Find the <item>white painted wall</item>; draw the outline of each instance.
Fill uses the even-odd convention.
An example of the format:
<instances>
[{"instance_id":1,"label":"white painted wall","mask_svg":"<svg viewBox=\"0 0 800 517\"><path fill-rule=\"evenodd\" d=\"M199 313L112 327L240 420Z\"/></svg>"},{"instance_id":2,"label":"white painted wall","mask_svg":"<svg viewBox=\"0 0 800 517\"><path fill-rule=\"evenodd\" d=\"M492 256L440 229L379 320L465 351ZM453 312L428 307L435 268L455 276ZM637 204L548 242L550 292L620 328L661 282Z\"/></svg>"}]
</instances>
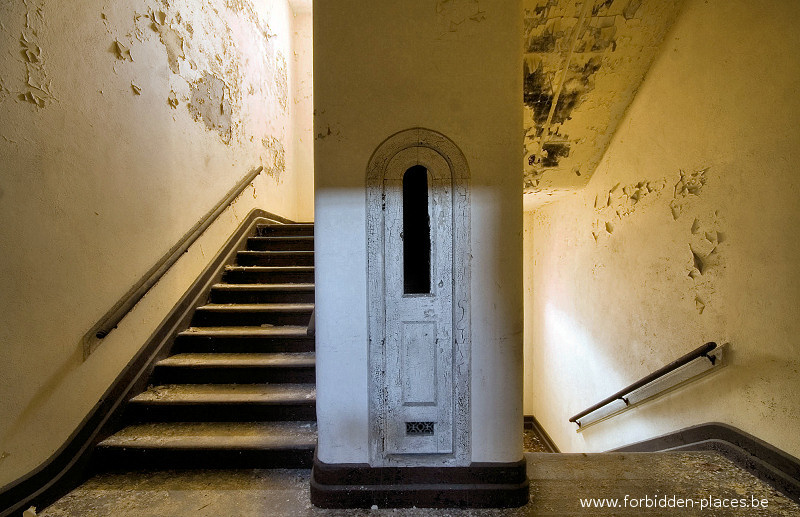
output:
<instances>
[{"instance_id":1,"label":"white painted wall","mask_svg":"<svg viewBox=\"0 0 800 517\"><path fill-rule=\"evenodd\" d=\"M440 132L454 141L466 155L472 177L472 427L473 461L515 461L521 459L522 389L521 196L521 6L519 2L431 2L422 0L365 3L354 0L314 3L315 209L317 358L319 459L329 463L368 462L366 218L365 172L370 156L383 140L401 130L419 126Z\"/></svg>"},{"instance_id":2,"label":"white painted wall","mask_svg":"<svg viewBox=\"0 0 800 517\"><path fill-rule=\"evenodd\" d=\"M795 170L800 159L800 101L795 93L800 76L798 14L794 1L772 0L754 4L740 0L688 0L587 189L525 215L526 413L534 414L563 452L601 451L697 424L719 420L740 428L800 457L799 349L800 258L800 180ZM731 342L730 365L695 383L577 434L567 418L707 341ZM681 172L704 185L693 193L681 191ZM691 249L705 265L702 275L697 273ZM639 189L641 197L635 204L630 196Z\"/></svg>"},{"instance_id":3,"label":"white painted wall","mask_svg":"<svg viewBox=\"0 0 800 517\"><path fill-rule=\"evenodd\" d=\"M310 167L294 160L292 111L296 75L310 76L293 57L301 38L293 36L297 20L286 2L220 1L131 2L15 0L0 5L0 223L0 268L4 272L0 306L0 487L30 471L60 447L246 214L256 206L289 218L310 218L312 193L308 191ZM266 169L133 311L86 362L82 361L80 338L200 217L212 208L246 173L261 164Z\"/></svg>"}]
</instances>

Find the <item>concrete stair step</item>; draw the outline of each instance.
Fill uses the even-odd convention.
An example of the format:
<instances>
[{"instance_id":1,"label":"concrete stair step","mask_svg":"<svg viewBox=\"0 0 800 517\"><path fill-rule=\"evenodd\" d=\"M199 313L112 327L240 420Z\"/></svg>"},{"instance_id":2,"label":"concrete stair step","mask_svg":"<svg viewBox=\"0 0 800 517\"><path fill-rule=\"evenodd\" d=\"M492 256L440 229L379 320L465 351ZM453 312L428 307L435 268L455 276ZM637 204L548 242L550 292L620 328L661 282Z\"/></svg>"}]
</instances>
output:
<instances>
[{"instance_id":1,"label":"concrete stair step","mask_svg":"<svg viewBox=\"0 0 800 517\"><path fill-rule=\"evenodd\" d=\"M219 283L212 286L209 303L238 303L242 304L255 303L314 303L314 283L294 284L233 284Z\"/></svg>"},{"instance_id":2,"label":"concrete stair step","mask_svg":"<svg viewBox=\"0 0 800 517\"><path fill-rule=\"evenodd\" d=\"M314 251L279 251L271 250L267 251L253 250L245 250L237 252L237 264L241 266L314 266Z\"/></svg>"},{"instance_id":3,"label":"concrete stair step","mask_svg":"<svg viewBox=\"0 0 800 517\"><path fill-rule=\"evenodd\" d=\"M101 442L100 447L210 449L314 448L317 438L315 421L304 422L191 422L147 423L128 426Z\"/></svg>"},{"instance_id":4,"label":"concrete stair step","mask_svg":"<svg viewBox=\"0 0 800 517\"><path fill-rule=\"evenodd\" d=\"M254 236L247 239L247 249L255 251L314 251L314 236L270 236L268 237Z\"/></svg>"},{"instance_id":5,"label":"concrete stair step","mask_svg":"<svg viewBox=\"0 0 800 517\"><path fill-rule=\"evenodd\" d=\"M314 303L270 303L268 304L208 304L197 308L192 319L192 325L196 327L209 326L256 326L267 325L280 326L287 325L296 326L308 324L314 307Z\"/></svg>"},{"instance_id":6,"label":"concrete stair step","mask_svg":"<svg viewBox=\"0 0 800 517\"><path fill-rule=\"evenodd\" d=\"M312 421L287 422L159 422L130 425L102 441L97 447L95 464L102 470L145 468L303 468L310 466L316 444L316 423Z\"/></svg>"},{"instance_id":7,"label":"concrete stair step","mask_svg":"<svg viewBox=\"0 0 800 517\"><path fill-rule=\"evenodd\" d=\"M315 379L315 354L311 352L295 353L182 353L165 358L157 363L151 381L158 384L199 383L257 383L261 382L280 383L313 383Z\"/></svg>"},{"instance_id":8,"label":"concrete stair step","mask_svg":"<svg viewBox=\"0 0 800 517\"><path fill-rule=\"evenodd\" d=\"M126 422L222 421L265 421L288 420L314 420L316 395L314 384L174 384L154 386L132 398L126 409Z\"/></svg>"},{"instance_id":9,"label":"concrete stair step","mask_svg":"<svg viewBox=\"0 0 800 517\"><path fill-rule=\"evenodd\" d=\"M249 284L256 283L314 283L314 266L226 266L223 275L223 281L227 283Z\"/></svg>"},{"instance_id":10,"label":"concrete stair step","mask_svg":"<svg viewBox=\"0 0 800 517\"><path fill-rule=\"evenodd\" d=\"M225 327L191 327L179 333L172 348L172 353L195 352L261 353L272 352L301 352L314 350L314 337L307 335L307 326L227 326Z\"/></svg>"},{"instance_id":11,"label":"concrete stair step","mask_svg":"<svg viewBox=\"0 0 800 517\"><path fill-rule=\"evenodd\" d=\"M257 236L314 236L314 227L313 223L294 223L292 224L257 224Z\"/></svg>"}]
</instances>

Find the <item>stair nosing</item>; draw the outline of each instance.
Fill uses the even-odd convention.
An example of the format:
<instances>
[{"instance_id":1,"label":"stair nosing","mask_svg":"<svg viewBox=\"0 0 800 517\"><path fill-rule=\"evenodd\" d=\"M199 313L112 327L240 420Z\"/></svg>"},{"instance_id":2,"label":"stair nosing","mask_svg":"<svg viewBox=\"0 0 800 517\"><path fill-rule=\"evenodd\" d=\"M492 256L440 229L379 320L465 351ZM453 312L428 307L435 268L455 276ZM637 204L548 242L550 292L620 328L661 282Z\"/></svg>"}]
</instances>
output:
<instances>
[{"instance_id":1,"label":"stair nosing","mask_svg":"<svg viewBox=\"0 0 800 517\"><path fill-rule=\"evenodd\" d=\"M241 250L236 252L238 254L261 255L302 255L306 256L315 254L313 250Z\"/></svg>"},{"instance_id":2,"label":"stair nosing","mask_svg":"<svg viewBox=\"0 0 800 517\"><path fill-rule=\"evenodd\" d=\"M188 406L207 405L211 406L239 404L246 405L259 405L274 406L300 404L311 405L316 403L316 387L314 383L285 384L227 384L183 384L161 385L155 386L131 398L129 404L140 406ZM275 388L264 393L252 393L242 392L237 393L230 388L251 388L257 386ZM156 394L159 389L166 394L159 398ZM298 390L301 394L291 393L288 397L284 393ZM208 387L208 391L204 393L197 388ZM192 394L192 388L199 390ZM178 394L174 388L178 386ZM180 393L180 389L187 390Z\"/></svg>"},{"instance_id":3,"label":"stair nosing","mask_svg":"<svg viewBox=\"0 0 800 517\"><path fill-rule=\"evenodd\" d=\"M247 283L241 284L220 282L212 285L212 290L223 291L273 291L278 292L283 291L302 292L309 291L313 292L315 288L314 283L298 283L294 284L286 283L277 284L259 283Z\"/></svg>"},{"instance_id":4,"label":"stair nosing","mask_svg":"<svg viewBox=\"0 0 800 517\"><path fill-rule=\"evenodd\" d=\"M247 238L250 239L280 239L284 240L305 239L313 239L315 235L278 235L270 236L254 235Z\"/></svg>"},{"instance_id":5,"label":"stair nosing","mask_svg":"<svg viewBox=\"0 0 800 517\"><path fill-rule=\"evenodd\" d=\"M178 333L179 336L223 336L227 337L244 336L281 337L309 337L307 327L303 326L269 326L265 327L257 326L227 326L223 327L215 326L204 327L200 326L192 326Z\"/></svg>"},{"instance_id":6,"label":"stair nosing","mask_svg":"<svg viewBox=\"0 0 800 517\"><path fill-rule=\"evenodd\" d=\"M266 313L271 312L306 312L314 310L314 303L289 303L285 304L277 303L209 303L202 306L196 307L194 311L209 312L217 311L222 312L262 312Z\"/></svg>"},{"instance_id":7,"label":"stair nosing","mask_svg":"<svg viewBox=\"0 0 800 517\"><path fill-rule=\"evenodd\" d=\"M284 352L262 353L181 353L170 356L157 362L156 366L160 368L190 368L194 369L215 368L303 368L314 367L316 363L314 352ZM191 356L196 359L192 362L187 358ZM264 358L260 362L259 358Z\"/></svg>"},{"instance_id":8,"label":"stair nosing","mask_svg":"<svg viewBox=\"0 0 800 517\"><path fill-rule=\"evenodd\" d=\"M312 270L315 266L253 266L231 265L226 265L226 269L247 269L251 270L255 269L274 270Z\"/></svg>"},{"instance_id":9,"label":"stair nosing","mask_svg":"<svg viewBox=\"0 0 800 517\"><path fill-rule=\"evenodd\" d=\"M300 448L310 448L315 446L317 438L317 422L301 420L300 421L270 422L172 422L168 423L152 422L128 425L100 442L97 447L120 449L228 450L288 450ZM288 437L295 439L294 443L278 444L257 444L258 439ZM185 434L164 434L170 430L189 431Z\"/></svg>"}]
</instances>

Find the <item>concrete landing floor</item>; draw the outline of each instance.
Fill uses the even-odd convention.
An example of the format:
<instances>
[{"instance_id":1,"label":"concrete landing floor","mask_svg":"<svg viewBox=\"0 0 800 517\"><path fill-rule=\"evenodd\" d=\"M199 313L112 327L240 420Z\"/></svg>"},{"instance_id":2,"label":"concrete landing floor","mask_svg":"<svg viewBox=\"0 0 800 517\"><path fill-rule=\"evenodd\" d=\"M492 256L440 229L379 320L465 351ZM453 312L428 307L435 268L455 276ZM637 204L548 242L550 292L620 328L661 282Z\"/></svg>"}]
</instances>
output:
<instances>
[{"instance_id":1,"label":"concrete landing floor","mask_svg":"<svg viewBox=\"0 0 800 517\"><path fill-rule=\"evenodd\" d=\"M716 453L616 453L595 455L526 453L531 489L531 502L523 508L499 510L404 509L350 510L324 510L313 507L309 500L309 470L257 470L145 472L98 475L38 514L50 517L80 516L105 517L152 517L325 516L514 516L593 515L800 516L800 507L790 500Z\"/></svg>"}]
</instances>

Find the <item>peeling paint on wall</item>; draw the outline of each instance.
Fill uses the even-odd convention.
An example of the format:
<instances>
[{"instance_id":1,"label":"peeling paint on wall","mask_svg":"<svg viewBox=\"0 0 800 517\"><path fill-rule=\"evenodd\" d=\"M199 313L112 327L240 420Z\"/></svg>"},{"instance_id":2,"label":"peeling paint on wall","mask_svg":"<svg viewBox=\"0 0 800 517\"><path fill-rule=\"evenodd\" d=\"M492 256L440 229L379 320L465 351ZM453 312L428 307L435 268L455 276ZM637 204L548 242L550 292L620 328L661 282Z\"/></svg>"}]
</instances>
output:
<instances>
[{"instance_id":1,"label":"peeling paint on wall","mask_svg":"<svg viewBox=\"0 0 800 517\"><path fill-rule=\"evenodd\" d=\"M670 207L672 214L674 220L678 220L682 212L687 196L691 195L695 196L699 195L706 182L705 174L709 167L697 170L690 174L686 174L682 169L680 172L680 177L675 185L674 190L673 199L670 203Z\"/></svg>"},{"instance_id":2,"label":"peeling paint on wall","mask_svg":"<svg viewBox=\"0 0 800 517\"><path fill-rule=\"evenodd\" d=\"M267 153L263 163L265 167L266 172L277 181L280 181L281 175L286 169L286 163L285 150L281 141L274 137L262 138L262 144Z\"/></svg>"},{"instance_id":3,"label":"peeling paint on wall","mask_svg":"<svg viewBox=\"0 0 800 517\"><path fill-rule=\"evenodd\" d=\"M123 61L127 61L134 62L129 47L122 43L118 40L115 40L111 45L109 51L114 54L117 59Z\"/></svg>"},{"instance_id":4,"label":"peeling paint on wall","mask_svg":"<svg viewBox=\"0 0 800 517\"><path fill-rule=\"evenodd\" d=\"M202 77L191 84L191 96L188 108L195 121L202 121L209 130L216 131L225 143L229 144L231 140L231 113L230 90L226 83L221 79L204 71Z\"/></svg>"},{"instance_id":5,"label":"peeling paint on wall","mask_svg":"<svg viewBox=\"0 0 800 517\"><path fill-rule=\"evenodd\" d=\"M172 73L176 74L180 74L180 60L185 59L184 46L184 40L181 35L171 24L167 23L168 15L162 10L157 11L151 11L147 17L151 20L150 28L159 35L159 38L166 51L168 65ZM176 12L174 21L180 26L181 17L179 12Z\"/></svg>"},{"instance_id":6,"label":"peeling paint on wall","mask_svg":"<svg viewBox=\"0 0 800 517\"><path fill-rule=\"evenodd\" d=\"M21 59L25 67L25 83L22 87L22 91L17 96L18 100L32 104L39 108L44 108L49 101L54 99L51 84L47 77L44 54L39 44L39 34L44 24L42 0L24 0L26 10L25 25L19 38Z\"/></svg>"},{"instance_id":7,"label":"peeling paint on wall","mask_svg":"<svg viewBox=\"0 0 800 517\"><path fill-rule=\"evenodd\" d=\"M279 51L277 50L275 84L278 101L284 111L288 111L288 90L289 92L287 65L284 55Z\"/></svg>"},{"instance_id":8,"label":"peeling paint on wall","mask_svg":"<svg viewBox=\"0 0 800 517\"><path fill-rule=\"evenodd\" d=\"M285 139L283 129L287 125L276 121L289 115L289 73L284 50L275 45L276 36L250 0L223 0L217 3L211 1L197 5L179 1L172 2L164 1L142 13L132 12L132 26L124 37L115 37L110 50L119 60L133 62L138 45L154 41L154 35L163 48L167 67L171 73L169 80L171 90L167 98L168 105L173 108L185 101L193 119L209 130L218 133L226 144L260 141L266 134ZM131 87L136 95L142 94L140 84L129 68L126 74L139 89ZM274 121L257 129L250 122L253 118ZM100 14L109 35L114 25L105 14ZM254 75L243 74L244 67L258 72ZM258 66L251 64L255 56Z\"/></svg>"},{"instance_id":9,"label":"peeling paint on wall","mask_svg":"<svg viewBox=\"0 0 800 517\"><path fill-rule=\"evenodd\" d=\"M666 178L656 181L644 180L624 185L617 183L606 190L602 190L595 195L593 206L596 218L593 226L592 235L596 242L601 233L599 229L605 229L607 234L611 234L614 227L612 221L622 221L633 214L639 206L649 205L655 194L661 192L667 185ZM607 230L610 223L612 231Z\"/></svg>"}]
</instances>

